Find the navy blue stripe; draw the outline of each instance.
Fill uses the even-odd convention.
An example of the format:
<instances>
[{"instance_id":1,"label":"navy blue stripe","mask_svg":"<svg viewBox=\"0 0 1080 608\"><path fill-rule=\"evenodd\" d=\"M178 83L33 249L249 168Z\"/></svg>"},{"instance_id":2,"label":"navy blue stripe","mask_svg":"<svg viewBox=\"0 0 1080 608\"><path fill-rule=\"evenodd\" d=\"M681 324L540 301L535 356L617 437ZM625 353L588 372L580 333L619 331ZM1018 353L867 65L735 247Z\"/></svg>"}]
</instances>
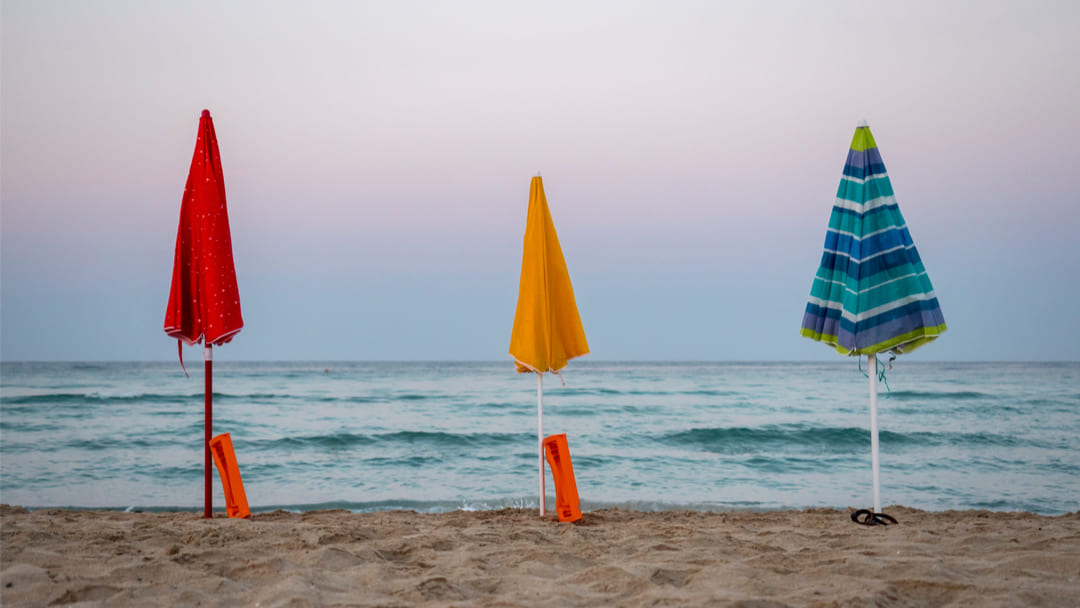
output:
<instances>
[{"instance_id":1,"label":"navy blue stripe","mask_svg":"<svg viewBox=\"0 0 1080 608\"><path fill-rule=\"evenodd\" d=\"M937 310L940 316L940 306L936 298L916 301L869 318L854 324L849 321L842 321L841 325L858 336L877 326L914 314L928 313ZM898 333L904 333L919 328L920 324L915 324ZM865 344L868 345L886 340L888 336Z\"/></svg>"},{"instance_id":2,"label":"navy blue stripe","mask_svg":"<svg viewBox=\"0 0 1080 608\"><path fill-rule=\"evenodd\" d=\"M828 311L813 305L808 305L802 323L802 328L812 331L823 336L838 336L838 320L834 318L829 318L817 313L821 311Z\"/></svg>"},{"instance_id":3,"label":"navy blue stripe","mask_svg":"<svg viewBox=\"0 0 1080 608\"><path fill-rule=\"evenodd\" d=\"M846 176L860 179L864 179L870 175L885 173L886 169L877 147L862 151L849 150L849 154L845 165L843 174Z\"/></svg>"},{"instance_id":4,"label":"navy blue stripe","mask_svg":"<svg viewBox=\"0 0 1080 608\"><path fill-rule=\"evenodd\" d=\"M827 335L837 335L836 327L856 336L857 342L859 335L885 323L917 313L931 323L923 326L935 326L944 323L937 298L910 303L856 323L842 317L842 311L808 303L805 311L803 326L821 331L817 328L828 328ZM908 332L921 327L917 322L895 335ZM863 346L887 340L889 336L883 338L877 337Z\"/></svg>"},{"instance_id":5,"label":"navy blue stripe","mask_svg":"<svg viewBox=\"0 0 1080 608\"><path fill-rule=\"evenodd\" d=\"M871 237L860 240L852 236L838 233L832 230L827 231L824 245L825 249L848 253L852 258L860 260L898 246L912 246L913 242L906 227L899 229L895 227L884 232L879 233Z\"/></svg>"},{"instance_id":6,"label":"navy blue stripe","mask_svg":"<svg viewBox=\"0 0 1080 608\"><path fill-rule=\"evenodd\" d=\"M854 350L854 338L851 334L840 329L840 312L808 304L803 320L802 327L823 336L835 336L839 345L848 350Z\"/></svg>"},{"instance_id":7,"label":"navy blue stripe","mask_svg":"<svg viewBox=\"0 0 1080 608\"><path fill-rule=\"evenodd\" d=\"M886 173L886 167L882 164L874 164L862 167L858 167L850 165L845 165L843 172L843 175L849 177L859 179L865 179L871 175L878 175Z\"/></svg>"},{"instance_id":8,"label":"navy blue stripe","mask_svg":"<svg viewBox=\"0 0 1080 608\"><path fill-rule=\"evenodd\" d=\"M934 304L931 308L923 307L912 308L907 314L893 316L872 327L862 328L861 322L859 331L854 337L854 346L860 349L884 342L899 336L921 329L938 326L944 324L943 316L936 300L932 300Z\"/></svg>"},{"instance_id":9,"label":"navy blue stripe","mask_svg":"<svg viewBox=\"0 0 1080 608\"><path fill-rule=\"evenodd\" d=\"M841 319L842 311L837 309L820 306L811 302L807 304L804 317L804 328L806 325L806 320L811 317L822 319Z\"/></svg>"},{"instance_id":10,"label":"navy blue stripe","mask_svg":"<svg viewBox=\"0 0 1080 608\"><path fill-rule=\"evenodd\" d=\"M908 264L917 265L921 260L916 248L912 247L898 250L883 254L862 263L846 256L827 251L823 253L820 266L827 269L837 270L856 280L862 277L868 277L887 270Z\"/></svg>"}]
</instances>

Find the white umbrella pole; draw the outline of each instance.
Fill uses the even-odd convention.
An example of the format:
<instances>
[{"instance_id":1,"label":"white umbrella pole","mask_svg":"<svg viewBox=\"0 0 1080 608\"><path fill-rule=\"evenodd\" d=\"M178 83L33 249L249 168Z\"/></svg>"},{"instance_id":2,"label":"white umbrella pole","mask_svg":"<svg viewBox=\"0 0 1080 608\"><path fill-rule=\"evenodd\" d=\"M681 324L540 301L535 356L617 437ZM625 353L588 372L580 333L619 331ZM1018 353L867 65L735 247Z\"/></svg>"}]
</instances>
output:
<instances>
[{"instance_id":1,"label":"white umbrella pole","mask_svg":"<svg viewBox=\"0 0 1080 608\"><path fill-rule=\"evenodd\" d=\"M543 414L542 412L543 404L542 374L537 372L537 392L538 414L538 442L539 456L538 460L539 468L539 512L542 518L545 514L545 501L546 503L545 490L544 459L543 438Z\"/></svg>"},{"instance_id":2,"label":"white umbrella pole","mask_svg":"<svg viewBox=\"0 0 1080 608\"><path fill-rule=\"evenodd\" d=\"M873 495L874 501L874 514L881 513L879 462L879 447L877 413L877 387L876 354L868 355L869 378L870 408L870 417L872 456Z\"/></svg>"}]
</instances>

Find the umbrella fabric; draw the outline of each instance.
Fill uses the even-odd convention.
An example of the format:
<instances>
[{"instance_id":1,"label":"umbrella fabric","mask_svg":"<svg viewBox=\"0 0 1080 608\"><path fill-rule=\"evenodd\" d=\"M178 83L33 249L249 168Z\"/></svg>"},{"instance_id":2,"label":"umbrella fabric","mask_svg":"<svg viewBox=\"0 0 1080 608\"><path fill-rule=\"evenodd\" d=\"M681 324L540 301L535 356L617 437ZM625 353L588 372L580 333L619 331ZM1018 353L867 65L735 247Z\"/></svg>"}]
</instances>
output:
<instances>
[{"instance_id":1,"label":"umbrella fabric","mask_svg":"<svg viewBox=\"0 0 1080 608\"><path fill-rule=\"evenodd\" d=\"M830 218L820 265L813 282L801 329L801 335L834 346L839 353L847 355L867 355L890 350L897 354L910 352L934 339L947 329L929 278L893 194L892 186L869 126L861 124L855 132Z\"/></svg>"},{"instance_id":2,"label":"umbrella fabric","mask_svg":"<svg viewBox=\"0 0 1080 608\"><path fill-rule=\"evenodd\" d=\"M203 109L193 158L181 206L170 295L164 323L165 333L190 345L205 340L206 345L219 345L229 342L243 327L233 259L224 183L216 135L209 112Z\"/></svg>"},{"instance_id":3,"label":"umbrella fabric","mask_svg":"<svg viewBox=\"0 0 1080 608\"><path fill-rule=\"evenodd\" d=\"M554 225L551 218L544 191L541 177L532 177L525 235L518 299L509 352L514 357L518 372L557 372L566 366L568 360L587 354L589 350L576 304L570 279Z\"/></svg>"}]
</instances>

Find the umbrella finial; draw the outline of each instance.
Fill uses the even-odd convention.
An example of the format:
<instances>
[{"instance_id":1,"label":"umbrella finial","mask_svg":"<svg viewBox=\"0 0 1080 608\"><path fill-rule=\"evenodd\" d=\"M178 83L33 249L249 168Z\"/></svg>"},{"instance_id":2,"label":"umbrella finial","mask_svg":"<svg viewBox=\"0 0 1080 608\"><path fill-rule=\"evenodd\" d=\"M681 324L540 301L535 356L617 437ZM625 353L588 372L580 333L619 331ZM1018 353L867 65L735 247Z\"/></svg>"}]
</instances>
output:
<instances>
[{"instance_id":1,"label":"umbrella finial","mask_svg":"<svg viewBox=\"0 0 1080 608\"><path fill-rule=\"evenodd\" d=\"M857 125L857 128L866 128L868 127L868 123L866 119L864 118L859 121Z\"/></svg>"},{"instance_id":2,"label":"umbrella finial","mask_svg":"<svg viewBox=\"0 0 1080 608\"><path fill-rule=\"evenodd\" d=\"M538 168L537 175L536 173L537 177L541 177L541 172Z\"/></svg>"},{"instance_id":3,"label":"umbrella finial","mask_svg":"<svg viewBox=\"0 0 1080 608\"><path fill-rule=\"evenodd\" d=\"M201 115L201 117L205 118L209 118L210 117L210 113L208 109L203 109Z\"/></svg>"}]
</instances>

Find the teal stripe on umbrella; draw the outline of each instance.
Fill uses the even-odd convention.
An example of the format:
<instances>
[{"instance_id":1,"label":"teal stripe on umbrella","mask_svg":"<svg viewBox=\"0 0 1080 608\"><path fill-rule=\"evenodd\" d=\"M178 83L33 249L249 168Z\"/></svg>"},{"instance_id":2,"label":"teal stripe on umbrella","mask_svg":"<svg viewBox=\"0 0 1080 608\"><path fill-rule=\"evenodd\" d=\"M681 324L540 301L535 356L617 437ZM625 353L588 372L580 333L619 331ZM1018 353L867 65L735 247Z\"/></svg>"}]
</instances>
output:
<instances>
[{"instance_id":1,"label":"teal stripe on umbrella","mask_svg":"<svg viewBox=\"0 0 1080 608\"><path fill-rule=\"evenodd\" d=\"M822 258L812 286L801 329L801 335L834 346L838 352L848 355L872 354L887 351L907 353L933 340L947 328L929 278L895 199L893 189L880 154L868 126L860 125L856 130L829 221Z\"/></svg>"}]
</instances>

